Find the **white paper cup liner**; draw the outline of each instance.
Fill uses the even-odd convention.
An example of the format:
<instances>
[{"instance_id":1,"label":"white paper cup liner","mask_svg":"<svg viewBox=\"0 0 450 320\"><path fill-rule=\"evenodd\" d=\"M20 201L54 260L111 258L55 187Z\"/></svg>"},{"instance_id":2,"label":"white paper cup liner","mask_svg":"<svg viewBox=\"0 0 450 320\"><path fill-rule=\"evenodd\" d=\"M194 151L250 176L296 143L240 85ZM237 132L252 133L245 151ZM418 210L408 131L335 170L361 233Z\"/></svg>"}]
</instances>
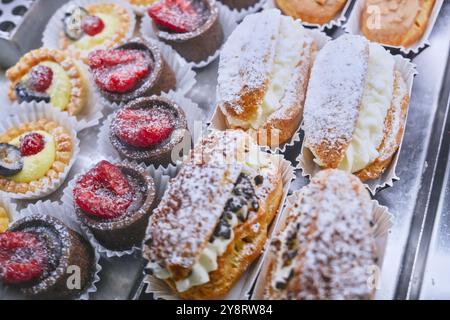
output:
<instances>
[{"instance_id":1,"label":"white paper cup liner","mask_svg":"<svg viewBox=\"0 0 450 320\"><path fill-rule=\"evenodd\" d=\"M393 216L389 212L387 207L381 205L375 200L371 200L373 204L373 219L372 221L373 225L372 229L377 251L377 267L381 269L383 264L383 259L385 252L390 229L393 224ZM270 250L267 249L262 259L263 263L257 273L258 274L254 291L251 295L251 300L262 300L264 296L264 290L266 285L267 275L270 260ZM272 234L274 238L277 235L285 228L287 220L294 205L296 203L300 193L300 190L295 192L287 198L286 203L279 222L275 227L275 230ZM267 242L267 248L270 245L270 241Z\"/></svg>"},{"instance_id":2,"label":"white paper cup liner","mask_svg":"<svg viewBox=\"0 0 450 320\"><path fill-rule=\"evenodd\" d=\"M73 0L58 9L49 21L43 33L42 41L43 47L55 49L60 49L60 41L61 33L64 29L63 22L64 13L68 5L74 4L82 7L97 3L115 3L126 9L130 18L130 23L126 32L124 39L128 39L132 37L136 24L136 18L132 8L127 1L119 0ZM91 50L104 49L108 48L104 45L100 45L89 50L74 50L72 55L84 59Z\"/></svg>"},{"instance_id":3,"label":"white paper cup liner","mask_svg":"<svg viewBox=\"0 0 450 320\"><path fill-rule=\"evenodd\" d=\"M402 53L407 54L411 53L417 54L420 50L424 48L428 45L430 45L429 38L433 29L444 1L445 0L436 0L433 9L429 18L427 27L422 37L414 44L410 47L406 48L402 46L393 46L380 43L387 48L399 49ZM361 31L360 24L360 19L362 12L364 8L364 1L355 1L355 3L352 10L347 23L344 26L345 32L356 35L363 35Z\"/></svg>"},{"instance_id":4,"label":"white paper cup liner","mask_svg":"<svg viewBox=\"0 0 450 320\"><path fill-rule=\"evenodd\" d=\"M192 69L192 64L188 63L177 54L171 47L166 44L161 42L154 39L144 39L151 43L156 43L161 52L164 59L174 72L176 79L176 86L175 90L170 90L180 94L185 95L193 88L196 83L196 73ZM121 107L127 103L122 103L110 102L99 93L97 89L97 95L101 101L101 104L106 106L112 109L117 109ZM117 45L125 44L128 41L125 41ZM91 81L93 81L91 74Z\"/></svg>"},{"instance_id":5,"label":"white paper cup liner","mask_svg":"<svg viewBox=\"0 0 450 320\"><path fill-rule=\"evenodd\" d=\"M219 7L220 10L225 10L230 11L234 18L236 22L240 22L244 17L248 15L256 12L263 8L267 0L260 0L256 3L248 8L242 9L240 10L236 9L232 9L218 0L217 3Z\"/></svg>"},{"instance_id":6,"label":"white paper cup liner","mask_svg":"<svg viewBox=\"0 0 450 320\"><path fill-rule=\"evenodd\" d=\"M215 102L216 107L214 112L210 121L210 128L219 130L223 131L228 129L225 116L220 108L218 101ZM295 143L300 141L300 123L298 128L289 141L279 146L270 147L264 146L263 147L273 153L285 153L287 146L293 146ZM306 30L311 37L316 41L318 50L324 47L327 42L331 40L331 38L321 31L317 30ZM220 99L218 93L216 93L217 99Z\"/></svg>"},{"instance_id":7,"label":"white paper cup liner","mask_svg":"<svg viewBox=\"0 0 450 320\"><path fill-rule=\"evenodd\" d=\"M327 23L322 25L321 24L317 24L305 22L300 19L299 19L303 25L307 27L318 28L323 31L327 29L331 29L334 27L340 27L344 24L347 19L346 14L352 2L352 0L347 0L347 2L342 11L337 14L334 18ZM269 9L277 8L277 5L275 4L275 0L267 0L267 1L263 7L264 10ZM360 2L362 1L358 1L356 2Z\"/></svg>"},{"instance_id":8,"label":"white paper cup liner","mask_svg":"<svg viewBox=\"0 0 450 320\"><path fill-rule=\"evenodd\" d=\"M261 256L255 260L243 274L227 295L222 298L224 300L247 300L261 265L262 261L262 253ZM270 239L275 226L277 225L282 215L282 210L286 198L289 191L292 179L295 179L294 170L290 162L286 160L280 155L272 155L274 161L278 161L281 167L283 186L283 194L277 215L269 228L269 232L268 239ZM175 300L180 299L164 281L150 275L146 275L142 281L147 285L144 292L153 294L154 299Z\"/></svg>"},{"instance_id":9,"label":"white paper cup liner","mask_svg":"<svg viewBox=\"0 0 450 320\"><path fill-rule=\"evenodd\" d=\"M44 202L40 201L34 204L31 204L26 208L20 211L16 216L14 220L15 221L25 217L38 214L51 216L63 222L66 226L75 231L81 235L86 239L88 238L86 235L76 222L67 213L64 209L63 205L56 202L52 202L48 200ZM95 263L95 270L94 270L90 286L84 290L84 291L76 300L88 300L90 294L97 291L96 283L100 281L99 272L103 269L99 263L100 258L100 254L95 249L92 243L90 243L93 247Z\"/></svg>"},{"instance_id":10,"label":"white paper cup liner","mask_svg":"<svg viewBox=\"0 0 450 320\"><path fill-rule=\"evenodd\" d=\"M95 85L88 72L86 66L79 61L73 59L72 61L76 63L84 78L86 82L86 84L88 95L86 104L81 112L73 117L77 120L75 130L80 131L95 126L99 123L103 116L102 112L104 104L100 101L100 97L98 93L95 89ZM27 102L18 103L17 101L12 104L13 107L20 106L28 104ZM68 114L65 110L63 112Z\"/></svg>"},{"instance_id":11,"label":"white paper cup liner","mask_svg":"<svg viewBox=\"0 0 450 320\"><path fill-rule=\"evenodd\" d=\"M168 93L163 93L159 96L173 100L182 108L185 114L188 126L188 129L191 134L192 138L198 139L194 133L199 130L196 126L198 122L197 121L202 118L202 111L195 102L188 98L184 97L181 93L171 91ZM107 157L115 159L120 159L122 158L115 148L112 145L110 141L110 126L116 112L109 115L105 120L99 130L97 138L98 142L98 149L100 153ZM172 164L170 163L163 167L168 169L170 167L176 167L177 163ZM172 171L164 173L172 176ZM156 168L160 168L159 164Z\"/></svg>"},{"instance_id":12,"label":"white paper cup liner","mask_svg":"<svg viewBox=\"0 0 450 320\"><path fill-rule=\"evenodd\" d=\"M142 249L141 247L135 246L129 250L119 251L110 250L101 245L87 226L82 223L75 212L73 194L73 190L78 179L82 175L97 164L93 162L92 166L86 168L84 172L78 174L71 180L63 191L63 195L61 200L67 213L80 225L80 227L87 236L94 247L101 255L107 258L117 257L121 257L126 255L130 255ZM157 199L161 198L166 188L169 177L166 173L169 170L176 170L176 168L172 168L164 170L162 169L156 169L152 166L146 166L142 163L138 164L127 160L119 161L115 159L106 157L104 158L112 163L128 165L129 164L140 167L144 171L149 172L154 181L155 188Z\"/></svg>"},{"instance_id":13,"label":"white paper cup liner","mask_svg":"<svg viewBox=\"0 0 450 320\"><path fill-rule=\"evenodd\" d=\"M219 17L220 23L222 27L224 35L224 43L226 40L233 31L236 28L237 24L233 15L231 11L219 8ZM167 45L160 40L159 39L154 31L151 19L146 13L142 18L141 27L140 32L142 37L147 40L152 39L156 40L162 44ZM194 68L202 68L208 65L218 58L220 54L220 49L215 52L205 60L197 63L189 62ZM185 59L179 55L180 59L181 59L187 63Z\"/></svg>"},{"instance_id":14,"label":"white paper cup liner","mask_svg":"<svg viewBox=\"0 0 450 320\"><path fill-rule=\"evenodd\" d=\"M44 118L49 120L53 120L66 129L71 136L73 145L72 152L72 156L69 164L65 166L64 171L60 175L58 179L52 179L51 181L45 188L34 191L35 192L29 191L26 193L14 193L2 191L0 193L8 197L15 199L38 199L50 194L57 190L65 180L80 151L79 146L80 142L76 133L77 124L74 117L70 117L67 113L59 111L58 109L48 104L41 102L40 103L33 102L29 103L24 103L19 106L5 108L4 117L0 122L0 132L3 133L11 128L19 127L22 124L37 121Z\"/></svg>"},{"instance_id":15,"label":"white paper cup liner","mask_svg":"<svg viewBox=\"0 0 450 320\"><path fill-rule=\"evenodd\" d=\"M401 180L396 174L396 168L401 150L404 134L403 132L399 147L386 171L377 179L367 181L364 183L373 196L380 190L387 187L392 187L395 181ZM401 74L406 83L410 97L411 97L414 78L417 74L416 65L409 60L399 55L394 56L395 63L395 67ZM298 163L297 168L302 169L302 176L310 178L322 169L313 161L314 157L311 151L303 145L301 149L301 153L297 159ZM406 126L407 121L405 121Z\"/></svg>"},{"instance_id":16,"label":"white paper cup liner","mask_svg":"<svg viewBox=\"0 0 450 320\"><path fill-rule=\"evenodd\" d=\"M3 207L5 210L8 216L9 220L10 223L16 219L18 213L17 206L17 205L14 200L3 195L0 195L0 207Z\"/></svg>"}]
</instances>

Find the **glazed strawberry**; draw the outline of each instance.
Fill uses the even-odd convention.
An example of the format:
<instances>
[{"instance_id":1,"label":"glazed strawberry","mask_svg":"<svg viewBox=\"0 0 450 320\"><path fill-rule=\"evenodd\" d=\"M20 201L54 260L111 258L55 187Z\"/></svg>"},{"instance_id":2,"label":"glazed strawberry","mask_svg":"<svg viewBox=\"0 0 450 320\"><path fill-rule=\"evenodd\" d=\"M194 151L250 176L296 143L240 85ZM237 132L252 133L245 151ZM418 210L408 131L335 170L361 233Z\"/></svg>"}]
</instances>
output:
<instances>
[{"instance_id":1,"label":"glazed strawberry","mask_svg":"<svg viewBox=\"0 0 450 320\"><path fill-rule=\"evenodd\" d=\"M22 156L31 156L36 154L40 152L44 148L45 144L45 140L44 136L38 133L33 132L33 133L28 134L21 139L20 144L20 151Z\"/></svg>"},{"instance_id":2,"label":"glazed strawberry","mask_svg":"<svg viewBox=\"0 0 450 320\"><path fill-rule=\"evenodd\" d=\"M199 1L194 5L195 2L191 0L163 0L149 7L148 12L149 15L158 26L162 27L174 32L181 33L189 32L194 30L202 24L204 19L203 14L204 9L202 6L203 3Z\"/></svg>"},{"instance_id":3,"label":"glazed strawberry","mask_svg":"<svg viewBox=\"0 0 450 320\"><path fill-rule=\"evenodd\" d=\"M103 90L111 92L123 93L132 90L140 80L149 74L151 70L151 61L149 56L144 51L138 50L124 50L114 49L112 50L99 50L95 51L89 55L89 65L93 73L96 84Z\"/></svg>"},{"instance_id":4,"label":"glazed strawberry","mask_svg":"<svg viewBox=\"0 0 450 320\"><path fill-rule=\"evenodd\" d=\"M87 15L82 21L82 28L84 32L90 36L94 36L98 34L103 30L105 26L103 21L100 17L92 15Z\"/></svg>"},{"instance_id":5,"label":"glazed strawberry","mask_svg":"<svg viewBox=\"0 0 450 320\"><path fill-rule=\"evenodd\" d=\"M45 92L50 86L52 82L53 78L53 72L51 68L43 65L38 65L34 67L30 70L29 76L29 80L28 84L30 88L31 89L38 92Z\"/></svg>"},{"instance_id":6,"label":"glazed strawberry","mask_svg":"<svg viewBox=\"0 0 450 320\"><path fill-rule=\"evenodd\" d=\"M15 284L24 283L38 278L44 273L47 262L47 253L45 243L35 234L23 232L7 232L0 234L0 278L4 283L11 284Z\"/></svg>"},{"instance_id":7,"label":"glazed strawberry","mask_svg":"<svg viewBox=\"0 0 450 320\"><path fill-rule=\"evenodd\" d=\"M173 117L168 110L157 108L153 108L149 109L126 109L119 111L116 117L114 126L115 128L115 133L118 137L121 140L132 146L144 148L153 146L167 139L171 134L173 130Z\"/></svg>"},{"instance_id":8,"label":"glazed strawberry","mask_svg":"<svg viewBox=\"0 0 450 320\"><path fill-rule=\"evenodd\" d=\"M101 218L110 219L123 215L131 204L133 194L127 179L118 167L106 161L101 161L97 166L90 170L78 180L74 189L73 193L76 204L85 212Z\"/></svg>"}]
</instances>

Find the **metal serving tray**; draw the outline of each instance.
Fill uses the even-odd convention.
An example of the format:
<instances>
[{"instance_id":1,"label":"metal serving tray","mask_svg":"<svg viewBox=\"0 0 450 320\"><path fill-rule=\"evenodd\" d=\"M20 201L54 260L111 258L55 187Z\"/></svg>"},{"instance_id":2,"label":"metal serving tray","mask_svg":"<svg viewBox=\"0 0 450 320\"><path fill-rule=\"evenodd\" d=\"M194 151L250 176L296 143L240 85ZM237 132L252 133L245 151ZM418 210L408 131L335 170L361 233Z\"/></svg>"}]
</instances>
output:
<instances>
[{"instance_id":1,"label":"metal serving tray","mask_svg":"<svg viewBox=\"0 0 450 320\"><path fill-rule=\"evenodd\" d=\"M450 48L450 2L445 2L431 37L431 45L414 58L419 74L416 78L411 99L408 121L401 154L397 168L397 173L401 180L395 183L393 187L380 191L375 198L383 205L388 206L394 217L394 225L390 233L381 274L381 286L377 293L377 299L388 299L450 298L450 275L447 271L450 267L450 191L449 180L450 172L449 143L450 121L448 113L449 106L450 84L449 54ZM150 299L151 295L144 293L144 286L141 282L143 262L139 255L100 261L104 270L100 272L101 281L97 284L98 292L92 295L92 299ZM205 122L209 120L214 110L215 91L218 65L217 61L208 67L198 70L197 84L188 95L203 109ZM48 198L55 201L59 200L68 181L80 170L101 157L96 151L96 137L99 126L81 132L81 154L64 185L55 193ZM286 150L286 157L294 164L302 144L298 143ZM308 183L297 171L297 178L292 185L292 190L296 190ZM335 37L342 33L342 29L336 29L331 36ZM8 294L0 299L22 298ZM31 202L21 201L18 206L24 207ZM5 81L2 77L1 84L4 93Z\"/></svg>"}]
</instances>

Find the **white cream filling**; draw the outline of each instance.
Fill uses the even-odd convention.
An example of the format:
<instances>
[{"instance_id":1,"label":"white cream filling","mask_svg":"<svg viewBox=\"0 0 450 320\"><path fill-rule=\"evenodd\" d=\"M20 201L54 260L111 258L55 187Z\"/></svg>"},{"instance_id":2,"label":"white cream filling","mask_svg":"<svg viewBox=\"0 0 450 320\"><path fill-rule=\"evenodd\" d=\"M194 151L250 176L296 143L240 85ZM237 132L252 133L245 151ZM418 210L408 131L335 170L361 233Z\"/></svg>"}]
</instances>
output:
<instances>
[{"instance_id":1,"label":"white cream filling","mask_svg":"<svg viewBox=\"0 0 450 320\"><path fill-rule=\"evenodd\" d=\"M292 19L285 17L281 19L280 32L276 45L274 60L267 90L262 103L257 110L256 116L249 122L240 120L233 117L226 117L231 126L241 127L247 129L250 127L257 129L263 126L269 116L281 107L281 101L284 95L287 86L297 66L304 57L300 54L303 50L304 41L300 40L306 36L305 31L302 27Z\"/></svg>"},{"instance_id":2,"label":"white cream filling","mask_svg":"<svg viewBox=\"0 0 450 320\"><path fill-rule=\"evenodd\" d=\"M343 160L339 165L339 169L354 173L363 169L375 161L379 156L378 149L383 140L384 134L384 122L391 104L393 98L394 80L394 72L395 62L391 55L382 47L376 44L370 44L370 52L366 84L359 115L354 133Z\"/></svg>"}]
</instances>

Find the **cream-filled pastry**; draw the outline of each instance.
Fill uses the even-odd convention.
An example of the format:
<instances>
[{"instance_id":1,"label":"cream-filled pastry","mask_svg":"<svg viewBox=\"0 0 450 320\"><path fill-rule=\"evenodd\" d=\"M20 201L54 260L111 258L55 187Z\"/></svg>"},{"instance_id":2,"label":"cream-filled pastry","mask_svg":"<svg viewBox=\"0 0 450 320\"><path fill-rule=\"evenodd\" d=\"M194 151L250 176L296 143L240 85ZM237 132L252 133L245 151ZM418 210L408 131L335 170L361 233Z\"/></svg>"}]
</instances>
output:
<instances>
[{"instance_id":1,"label":"cream-filled pastry","mask_svg":"<svg viewBox=\"0 0 450 320\"><path fill-rule=\"evenodd\" d=\"M274 146L287 142L298 129L303 115L303 108L310 71L316 51L316 44L314 40L298 21L294 21L291 17L282 16L279 10L273 9L246 17L229 38L223 49L220 59L218 81L218 101L220 109L225 116L228 127L237 128L258 133L258 142L265 145Z\"/></svg>"},{"instance_id":2,"label":"cream-filled pastry","mask_svg":"<svg viewBox=\"0 0 450 320\"><path fill-rule=\"evenodd\" d=\"M267 239L268 228L278 211L282 196L282 183L279 162L273 155L260 151L257 145L242 131L215 131L201 141L188 158L176 178L172 179L159 205L152 215L147 232L148 237L144 243L144 257L149 260L147 268L154 277L164 280L179 297L187 299L209 299L222 297L230 291L234 284L251 264L260 254Z\"/></svg>"},{"instance_id":3,"label":"cream-filled pastry","mask_svg":"<svg viewBox=\"0 0 450 320\"><path fill-rule=\"evenodd\" d=\"M318 55L312 71L306 101L303 128L305 132L305 146L310 149L315 157L314 161L323 168L338 168L355 174L363 180L374 179L380 176L389 165L399 146L405 126L409 97L405 81L395 66L395 60L385 49L358 36L345 35L327 44Z\"/></svg>"},{"instance_id":4,"label":"cream-filled pastry","mask_svg":"<svg viewBox=\"0 0 450 320\"><path fill-rule=\"evenodd\" d=\"M312 178L311 183L295 193L285 209L288 215L276 237L272 240L271 249L264 263L263 271L256 286L264 288L264 298L273 300L286 299L290 300L359 299L373 299L374 288L368 285L368 273L377 261L375 240L371 226L373 215L373 205L367 190L358 178L341 170L329 169L320 172Z\"/></svg>"}]
</instances>

